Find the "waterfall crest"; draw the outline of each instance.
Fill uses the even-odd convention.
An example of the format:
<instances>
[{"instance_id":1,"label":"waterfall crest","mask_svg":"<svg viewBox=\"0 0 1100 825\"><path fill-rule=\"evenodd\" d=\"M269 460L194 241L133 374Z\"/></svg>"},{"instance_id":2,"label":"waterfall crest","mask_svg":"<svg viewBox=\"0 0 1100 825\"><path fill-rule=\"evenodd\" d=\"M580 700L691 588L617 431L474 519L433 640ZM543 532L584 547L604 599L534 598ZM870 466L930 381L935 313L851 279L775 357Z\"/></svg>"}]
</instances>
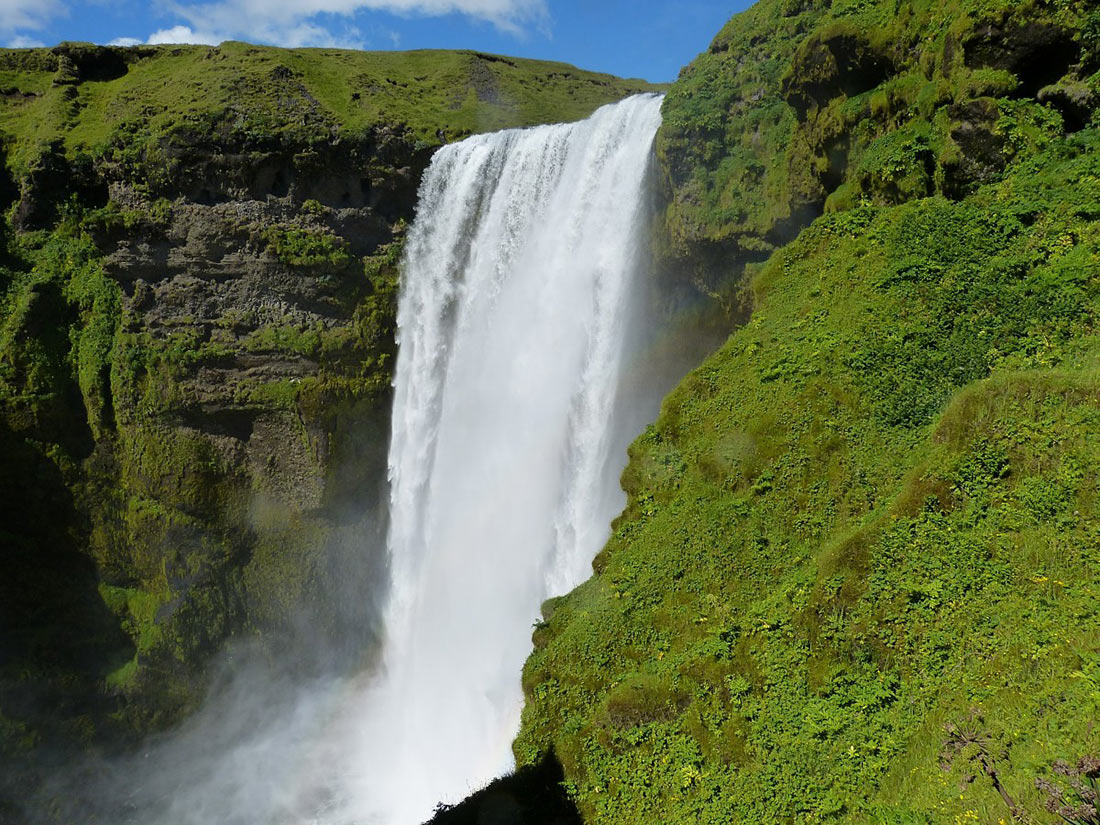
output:
<instances>
[{"instance_id":1,"label":"waterfall crest","mask_svg":"<svg viewBox=\"0 0 1100 825\"><path fill-rule=\"evenodd\" d=\"M391 584L382 672L363 709L358 811L385 825L409 825L427 820L437 802L454 802L512 767L510 742L518 729L522 698L519 673L530 648L530 628L542 601L582 582L623 500L617 481L624 444L613 423L644 236L645 177L660 116L660 97L646 94L603 108L587 121L478 136L439 150L423 182L416 221L410 231L399 310L399 353L389 468L391 487Z\"/></svg>"}]
</instances>

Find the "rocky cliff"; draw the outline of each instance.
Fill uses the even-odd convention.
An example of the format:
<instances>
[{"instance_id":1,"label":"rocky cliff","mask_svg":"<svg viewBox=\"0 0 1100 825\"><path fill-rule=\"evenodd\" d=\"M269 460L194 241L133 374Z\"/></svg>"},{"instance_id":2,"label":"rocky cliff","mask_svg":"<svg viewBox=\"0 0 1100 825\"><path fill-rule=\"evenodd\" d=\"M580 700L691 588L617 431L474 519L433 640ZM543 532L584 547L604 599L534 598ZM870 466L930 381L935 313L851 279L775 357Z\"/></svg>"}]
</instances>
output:
<instances>
[{"instance_id":1,"label":"rocky cliff","mask_svg":"<svg viewBox=\"0 0 1100 825\"><path fill-rule=\"evenodd\" d=\"M378 54L314 50L286 51L229 43L221 46L117 49L70 43L52 50L0 51L0 138L6 158L0 188L4 213L0 286L0 742L11 765L55 742L101 743L163 726L194 706L207 682L209 657L229 639L258 639L273 652L296 633L319 631L344 645L325 654L354 662L370 652L374 590L385 581L380 542L399 257L422 173L438 145L473 132L578 118L646 86L564 66L469 53L422 52Z\"/></svg>"}]
</instances>

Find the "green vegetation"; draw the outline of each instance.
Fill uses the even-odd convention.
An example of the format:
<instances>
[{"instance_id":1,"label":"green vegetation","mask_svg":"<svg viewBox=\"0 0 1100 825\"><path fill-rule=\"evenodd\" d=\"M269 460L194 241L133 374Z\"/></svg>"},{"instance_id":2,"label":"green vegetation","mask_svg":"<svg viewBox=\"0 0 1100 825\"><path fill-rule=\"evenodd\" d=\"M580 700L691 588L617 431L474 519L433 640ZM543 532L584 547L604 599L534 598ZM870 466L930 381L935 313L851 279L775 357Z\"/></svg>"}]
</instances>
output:
<instances>
[{"instance_id":1,"label":"green vegetation","mask_svg":"<svg viewBox=\"0 0 1100 825\"><path fill-rule=\"evenodd\" d=\"M1084 113L1070 109L1056 91L1071 85L1097 89L1096 63L1079 57L1087 3L765 2L733 20L670 92L659 148L670 187L664 251L702 288L751 307L751 318L665 400L658 421L634 443L623 479L630 500L587 584L544 605L523 679L528 701L515 751L522 766L553 752L588 823L1058 823L1049 786L1059 760L1071 763L1097 751L1095 721L1100 713L1100 334L1100 138L1092 96Z\"/></svg>"},{"instance_id":2,"label":"green vegetation","mask_svg":"<svg viewBox=\"0 0 1100 825\"><path fill-rule=\"evenodd\" d=\"M1100 135L1090 129L959 205L933 198L894 208L865 207L822 219L752 275L755 317L665 401L660 418L634 446L624 478L631 502L597 563L598 576L567 598L551 603L524 676L530 699L517 752L526 764L552 746L592 822L937 822L1008 819L1008 812L989 784L966 784L966 765L944 774L938 763L945 725L981 708L990 732L1006 744L1001 779L1031 811L1041 811L1032 782L1054 761L1093 747L1100 669L1100 487L1100 339L1095 332L1100 300L1100 225L1079 212L1100 169Z\"/></svg>"},{"instance_id":3,"label":"green vegetation","mask_svg":"<svg viewBox=\"0 0 1100 825\"><path fill-rule=\"evenodd\" d=\"M344 248L344 242L333 233L290 228L272 227L266 234L268 247L279 260L292 266L311 267L324 266L331 269L337 269L345 266L352 260Z\"/></svg>"},{"instance_id":4,"label":"green vegetation","mask_svg":"<svg viewBox=\"0 0 1100 825\"><path fill-rule=\"evenodd\" d=\"M879 0L824 3L813 0L764 0L731 20L668 93L658 148L672 195L664 225L668 256L691 270L698 281L721 285L737 279L745 262L758 261L788 241L822 209L841 210L863 202L887 205L939 193L955 199L996 178L1008 163L1036 151L1066 127L1079 128L1088 122L1100 89L1087 26L1095 25L1095 12L1082 0L1032 0L1016 3L982 0L893 4Z\"/></svg>"},{"instance_id":5,"label":"green vegetation","mask_svg":"<svg viewBox=\"0 0 1100 825\"><path fill-rule=\"evenodd\" d=\"M167 145L189 142L202 135L232 136L258 146L280 141L315 150L332 141L334 134L361 135L374 128L406 131L415 139L432 145L476 132L584 118L598 106L634 92L652 90L650 84L582 71L564 64L508 58L457 51L361 52L324 49L285 50L232 42L216 47L169 46L126 49L67 43L55 50L0 50L0 110L3 114L1 131L11 137L13 168L25 173L45 147L62 140L66 154L108 155L131 175L137 167L168 167Z\"/></svg>"}]
</instances>

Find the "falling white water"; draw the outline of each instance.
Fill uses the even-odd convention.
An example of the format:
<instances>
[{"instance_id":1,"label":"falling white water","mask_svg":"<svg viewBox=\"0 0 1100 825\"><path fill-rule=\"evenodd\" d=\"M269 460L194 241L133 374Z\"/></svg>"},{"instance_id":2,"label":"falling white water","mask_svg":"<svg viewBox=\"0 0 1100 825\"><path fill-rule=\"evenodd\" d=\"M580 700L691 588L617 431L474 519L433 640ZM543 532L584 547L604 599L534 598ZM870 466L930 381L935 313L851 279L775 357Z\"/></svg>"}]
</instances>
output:
<instances>
[{"instance_id":1,"label":"falling white water","mask_svg":"<svg viewBox=\"0 0 1100 825\"><path fill-rule=\"evenodd\" d=\"M409 237L398 319L400 344L390 457L392 590L381 680L365 703L357 818L389 825L413 825L427 819L438 802L452 803L513 767L510 743L518 729L522 700L520 672L530 649L530 628L542 601L583 581L622 501L616 478L626 455L612 455L614 409L623 359L644 220L644 179L660 117L660 98L647 94L604 108L584 122L477 136L438 151L422 185L417 217Z\"/></svg>"},{"instance_id":2,"label":"falling white water","mask_svg":"<svg viewBox=\"0 0 1100 825\"><path fill-rule=\"evenodd\" d=\"M585 122L475 137L440 150L427 173L408 245L399 315L400 344L390 457L391 511L389 543L391 584L382 667L358 676L318 675L305 681L240 648L224 661L225 683L187 724L128 759L75 766L40 794L46 820L150 825L420 825L440 802L453 803L510 769L522 702L520 677L541 603L584 580L624 499L617 482L629 440L650 417L673 374L643 354L659 326L644 318L645 182L661 99L650 94L603 108Z\"/></svg>"}]
</instances>

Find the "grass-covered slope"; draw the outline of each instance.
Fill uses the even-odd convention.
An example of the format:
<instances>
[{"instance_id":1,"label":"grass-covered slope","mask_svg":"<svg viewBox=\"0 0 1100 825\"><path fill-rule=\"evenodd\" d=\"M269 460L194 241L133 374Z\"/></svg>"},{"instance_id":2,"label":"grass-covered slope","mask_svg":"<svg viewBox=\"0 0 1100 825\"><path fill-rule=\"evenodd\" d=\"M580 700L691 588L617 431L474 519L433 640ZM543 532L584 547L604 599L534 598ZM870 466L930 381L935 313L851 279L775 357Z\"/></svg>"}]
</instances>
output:
<instances>
[{"instance_id":1,"label":"grass-covered slope","mask_svg":"<svg viewBox=\"0 0 1100 825\"><path fill-rule=\"evenodd\" d=\"M289 136L298 144L325 143L338 134L351 136L382 125L433 144L478 132L584 118L600 105L651 88L650 84L580 70L568 65L459 51L362 52L327 49L288 50L227 41L218 47L190 46L111 48L69 43L52 50L0 50L0 130L14 143L12 165L22 172L41 146L61 138L69 151L96 154L112 149L124 164L149 146L183 132L239 133L255 139Z\"/></svg>"},{"instance_id":2,"label":"grass-covered slope","mask_svg":"<svg viewBox=\"0 0 1100 825\"><path fill-rule=\"evenodd\" d=\"M1100 252L1100 132L1094 119L1097 10L1086 3L763 2L733 21L669 94L660 148L672 200L666 218L670 247L709 290L740 283L752 318L667 398L657 421L633 446L623 480L630 500L588 583L546 606L523 677L528 699L516 752L522 765L553 751L562 762L568 788L590 823L1060 823L1049 802L1076 808L1083 802L1053 766L1100 752ZM856 82L845 74L853 63L873 67Z\"/></svg>"}]
</instances>

